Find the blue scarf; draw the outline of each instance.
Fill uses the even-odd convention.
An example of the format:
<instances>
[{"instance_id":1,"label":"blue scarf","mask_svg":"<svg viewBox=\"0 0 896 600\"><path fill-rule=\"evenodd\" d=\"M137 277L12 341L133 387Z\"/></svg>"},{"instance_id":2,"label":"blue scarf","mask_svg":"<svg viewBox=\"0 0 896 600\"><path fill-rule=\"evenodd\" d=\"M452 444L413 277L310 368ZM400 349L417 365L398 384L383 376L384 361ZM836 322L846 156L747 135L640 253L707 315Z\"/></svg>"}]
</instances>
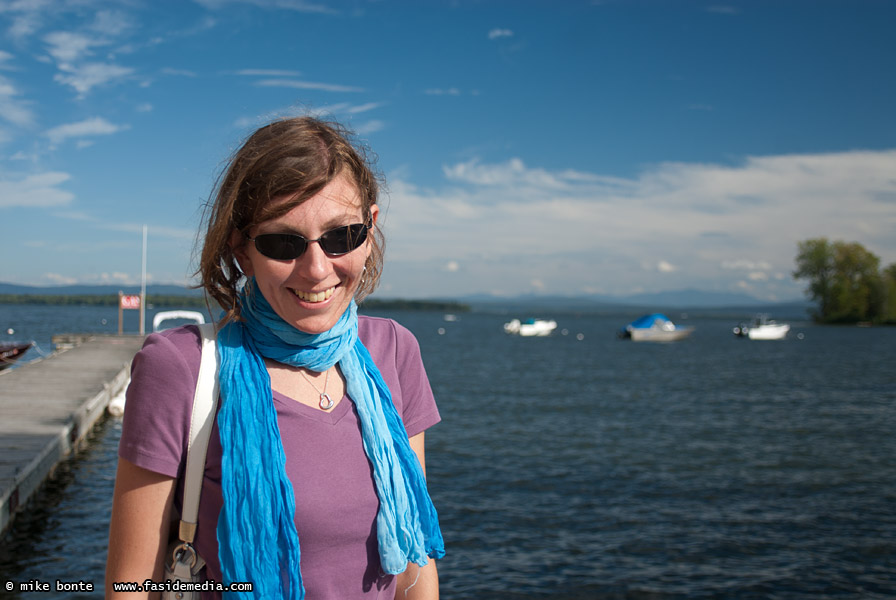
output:
<instances>
[{"instance_id":1,"label":"blue scarf","mask_svg":"<svg viewBox=\"0 0 896 600\"><path fill-rule=\"evenodd\" d=\"M285 470L285 457L272 398L270 378L262 357L320 372L338 364L346 380L346 391L359 414L364 449L373 467L373 475L380 504L377 518L378 548L383 571L393 574L404 572L409 562L425 565L428 557L441 558L445 552L437 515L428 493L420 466L382 376L358 336L357 305L353 302L330 331L315 335L303 333L282 320L269 305L252 278L242 291L240 299L243 322L231 322L218 333L221 405L217 421L222 445L222 483L223 501L217 531L223 583L253 581L253 592L232 594L240 598L304 598L304 589L301 582L299 541L294 522L295 504L293 489Z\"/></svg>"}]
</instances>

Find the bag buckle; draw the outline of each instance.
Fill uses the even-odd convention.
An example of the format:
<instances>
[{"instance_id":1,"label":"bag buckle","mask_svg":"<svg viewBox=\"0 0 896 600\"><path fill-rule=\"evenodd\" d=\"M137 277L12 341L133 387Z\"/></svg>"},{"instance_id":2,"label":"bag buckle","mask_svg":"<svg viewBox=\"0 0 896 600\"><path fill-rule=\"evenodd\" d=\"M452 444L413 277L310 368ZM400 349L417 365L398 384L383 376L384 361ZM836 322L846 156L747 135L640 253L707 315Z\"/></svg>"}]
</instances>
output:
<instances>
[{"instance_id":1,"label":"bag buckle","mask_svg":"<svg viewBox=\"0 0 896 600\"><path fill-rule=\"evenodd\" d=\"M186 542L183 542L175 547L172 553L172 560L171 565L172 569L175 564L185 562L184 558L188 553L189 567L191 571L195 568L198 560L198 556L192 545Z\"/></svg>"}]
</instances>

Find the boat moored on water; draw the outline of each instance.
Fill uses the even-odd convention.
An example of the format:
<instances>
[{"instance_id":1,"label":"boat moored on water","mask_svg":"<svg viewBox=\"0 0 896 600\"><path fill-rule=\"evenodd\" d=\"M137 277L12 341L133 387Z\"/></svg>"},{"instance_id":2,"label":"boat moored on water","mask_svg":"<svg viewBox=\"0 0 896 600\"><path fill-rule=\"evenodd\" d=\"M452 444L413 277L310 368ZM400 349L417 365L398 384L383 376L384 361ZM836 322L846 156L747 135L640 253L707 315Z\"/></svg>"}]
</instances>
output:
<instances>
[{"instance_id":1,"label":"boat moored on water","mask_svg":"<svg viewBox=\"0 0 896 600\"><path fill-rule=\"evenodd\" d=\"M556 320L529 319L522 323L519 319L514 319L503 325L505 333L526 337L535 336L541 337L550 335L557 326Z\"/></svg>"},{"instance_id":2,"label":"boat moored on water","mask_svg":"<svg viewBox=\"0 0 896 600\"><path fill-rule=\"evenodd\" d=\"M733 328L733 333L739 337L745 337L752 340L777 340L785 338L790 329L790 325L785 323L777 323L776 321L769 319L767 315L757 315L750 325L742 323Z\"/></svg>"},{"instance_id":3,"label":"boat moored on water","mask_svg":"<svg viewBox=\"0 0 896 600\"><path fill-rule=\"evenodd\" d=\"M205 319L202 313L196 311L180 310L163 311L156 314L153 319L153 332L162 331L161 324L168 320L181 320L190 321L198 325L205 323Z\"/></svg>"},{"instance_id":4,"label":"boat moored on water","mask_svg":"<svg viewBox=\"0 0 896 600\"><path fill-rule=\"evenodd\" d=\"M653 313L641 317L632 322L619 332L619 337L636 341L668 342L681 340L690 336L695 328L691 326L676 326L666 315L659 313Z\"/></svg>"},{"instance_id":5,"label":"boat moored on water","mask_svg":"<svg viewBox=\"0 0 896 600\"><path fill-rule=\"evenodd\" d=\"M35 344L32 342L0 342L0 370L10 367L30 349Z\"/></svg>"},{"instance_id":6,"label":"boat moored on water","mask_svg":"<svg viewBox=\"0 0 896 600\"><path fill-rule=\"evenodd\" d=\"M158 332L168 328L161 325L167 321L185 321L194 323L198 325L205 323L205 318L202 313L196 311L180 310L175 310L171 311L163 311L156 314L153 319L153 331ZM126 385L120 393L112 398L107 408L108 412L112 415L118 417L122 416L124 412L126 403ZM185 323L178 323L176 326Z\"/></svg>"}]
</instances>

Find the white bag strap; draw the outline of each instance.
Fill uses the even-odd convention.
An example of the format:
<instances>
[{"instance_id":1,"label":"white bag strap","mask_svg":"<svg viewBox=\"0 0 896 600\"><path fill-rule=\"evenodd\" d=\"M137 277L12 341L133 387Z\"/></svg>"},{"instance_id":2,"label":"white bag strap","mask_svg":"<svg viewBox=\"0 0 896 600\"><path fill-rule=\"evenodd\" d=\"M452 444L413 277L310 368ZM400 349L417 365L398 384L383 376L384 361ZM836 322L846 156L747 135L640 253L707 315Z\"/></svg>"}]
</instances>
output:
<instances>
[{"instance_id":1,"label":"white bag strap","mask_svg":"<svg viewBox=\"0 0 896 600\"><path fill-rule=\"evenodd\" d=\"M192 544L195 535L200 495L205 467L206 454L219 393L218 378L218 365L216 349L216 323L206 323L199 325L202 342L202 352L198 379L194 396L184 484L184 495L179 528L179 537L182 541Z\"/></svg>"}]
</instances>

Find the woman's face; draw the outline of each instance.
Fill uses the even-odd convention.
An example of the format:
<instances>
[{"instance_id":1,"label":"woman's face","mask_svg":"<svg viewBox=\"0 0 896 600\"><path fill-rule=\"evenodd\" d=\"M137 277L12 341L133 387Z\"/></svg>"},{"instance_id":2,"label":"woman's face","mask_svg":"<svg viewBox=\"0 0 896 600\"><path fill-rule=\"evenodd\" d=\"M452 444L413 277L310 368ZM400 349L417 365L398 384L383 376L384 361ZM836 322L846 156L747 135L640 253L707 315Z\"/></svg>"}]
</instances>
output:
<instances>
[{"instance_id":1,"label":"woman's face","mask_svg":"<svg viewBox=\"0 0 896 600\"><path fill-rule=\"evenodd\" d=\"M285 321L303 332L314 334L329 330L339 319L349 305L360 282L367 257L371 250L369 234L368 239L355 250L340 256L330 256L315 242L308 243L304 253L297 258L289 260L274 260L259 253L254 243L243 238L234 242L234 253L244 274L255 277L260 290L275 312ZM358 189L347 176L340 175L317 194L294 208L283 216L260 224L248 232L251 237L271 233L287 233L298 234L309 240L314 240L333 228L364 222ZM374 204L370 211L370 224L375 225L379 208ZM289 198L276 198L273 202L284 202Z\"/></svg>"}]
</instances>

